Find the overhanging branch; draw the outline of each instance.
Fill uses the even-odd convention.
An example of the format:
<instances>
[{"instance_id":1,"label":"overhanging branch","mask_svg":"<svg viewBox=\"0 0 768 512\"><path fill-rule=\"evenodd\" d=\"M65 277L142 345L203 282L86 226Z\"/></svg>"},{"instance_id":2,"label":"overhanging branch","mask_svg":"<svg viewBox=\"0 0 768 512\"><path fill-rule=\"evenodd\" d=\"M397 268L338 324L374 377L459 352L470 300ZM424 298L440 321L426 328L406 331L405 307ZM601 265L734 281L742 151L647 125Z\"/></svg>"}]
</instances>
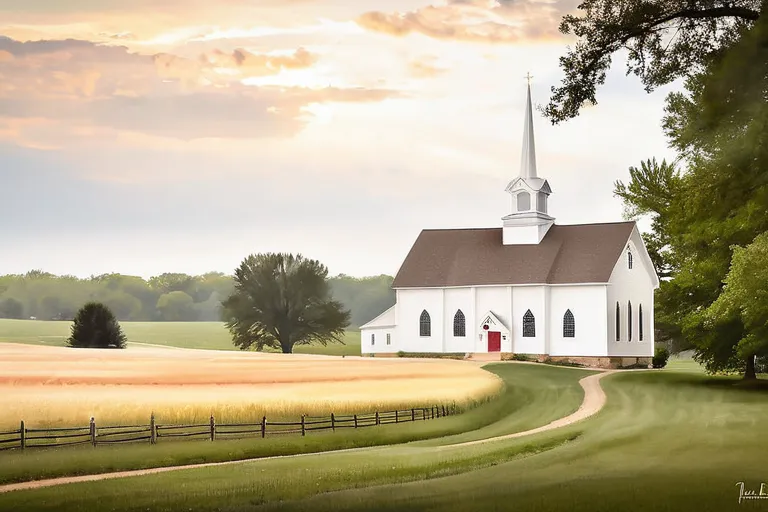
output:
<instances>
[{"instance_id":1,"label":"overhanging branch","mask_svg":"<svg viewBox=\"0 0 768 512\"><path fill-rule=\"evenodd\" d=\"M753 21L759 20L760 12L741 7L719 7L717 8L701 10L688 9L671 13L657 20L652 21L647 25L631 31L620 39L621 43L626 43L629 39L639 36L648 32L659 25L681 18L686 19L695 19L729 17L735 17Z\"/></svg>"}]
</instances>

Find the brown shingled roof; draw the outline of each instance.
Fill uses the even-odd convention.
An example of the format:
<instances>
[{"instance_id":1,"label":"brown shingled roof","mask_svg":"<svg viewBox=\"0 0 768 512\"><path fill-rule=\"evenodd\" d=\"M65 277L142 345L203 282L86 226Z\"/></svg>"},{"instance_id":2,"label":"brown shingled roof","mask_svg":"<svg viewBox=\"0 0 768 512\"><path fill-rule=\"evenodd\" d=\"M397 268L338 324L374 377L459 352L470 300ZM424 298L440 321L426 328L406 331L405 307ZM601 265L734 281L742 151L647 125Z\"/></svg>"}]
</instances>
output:
<instances>
[{"instance_id":1,"label":"brown shingled roof","mask_svg":"<svg viewBox=\"0 0 768 512\"><path fill-rule=\"evenodd\" d=\"M431 230L423 230L415 242L394 280L392 287L397 288L524 284L558 284L607 282L635 225L634 221L615 223L572 225L553 225L538 245L502 245L502 228Z\"/></svg>"}]
</instances>

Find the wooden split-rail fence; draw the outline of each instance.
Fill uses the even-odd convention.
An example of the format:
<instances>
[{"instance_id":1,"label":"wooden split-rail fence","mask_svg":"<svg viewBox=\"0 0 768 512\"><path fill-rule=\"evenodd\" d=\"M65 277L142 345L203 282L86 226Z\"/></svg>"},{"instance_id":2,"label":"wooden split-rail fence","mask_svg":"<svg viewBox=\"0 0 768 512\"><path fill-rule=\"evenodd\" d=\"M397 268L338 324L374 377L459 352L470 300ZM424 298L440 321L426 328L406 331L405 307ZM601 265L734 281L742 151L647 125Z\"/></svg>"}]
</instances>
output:
<instances>
[{"instance_id":1,"label":"wooden split-rail fence","mask_svg":"<svg viewBox=\"0 0 768 512\"><path fill-rule=\"evenodd\" d=\"M89 444L93 446L135 442L147 442L155 445L161 438L182 438L215 440L293 434L305 436L307 432L348 428L360 428L433 419L456 414L455 405L447 407L443 405L429 408L416 408L363 414L319 416L302 415L300 421L294 422L276 421L270 423L265 415L258 423L217 424L212 414L208 423L180 425L158 424L153 413L148 425L129 425L97 426L95 419L91 418L89 426L64 428L28 428L22 420L19 429L0 433L0 451L4 450L72 446Z\"/></svg>"}]
</instances>

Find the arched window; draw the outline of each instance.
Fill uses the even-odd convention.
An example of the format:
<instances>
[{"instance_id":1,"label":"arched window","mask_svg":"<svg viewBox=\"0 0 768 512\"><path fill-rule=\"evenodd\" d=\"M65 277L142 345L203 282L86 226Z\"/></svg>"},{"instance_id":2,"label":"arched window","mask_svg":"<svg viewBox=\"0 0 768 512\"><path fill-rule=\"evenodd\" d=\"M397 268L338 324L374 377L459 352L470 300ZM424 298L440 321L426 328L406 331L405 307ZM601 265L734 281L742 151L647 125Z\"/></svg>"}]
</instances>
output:
<instances>
[{"instance_id":1,"label":"arched window","mask_svg":"<svg viewBox=\"0 0 768 512\"><path fill-rule=\"evenodd\" d=\"M627 259L628 269L630 269L630 271L633 267L633 254L629 250L627 253Z\"/></svg>"},{"instance_id":2,"label":"arched window","mask_svg":"<svg viewBox=\"0 0 768 512\"><path fill-rule=\"evenodd\" d=\"M526 211L530 210L531 206L531 195L527 192L520 192L517 196L517 211Z\"/></svg>"},{"instance_id":3,"label":"arched window","mask_svg":"<svg viewBox=\"0 0 768 512\"><path fill-rule=\"evenodd\" d=\"M628 301L628 317L627 315L628 321L628 341L632 341L632 310L631 301Z\"/></svg>"},{"instance_id":4,"label":"arched window","mask_svg":"<svg viewBox=\"0 0 768 512\"><path fill-rule=\"evenodd\" d=\"M644 336L643 335L643 315L642 304L639 305L638 317L639 323L638 327L639 341L643 341Z\"/></svg>"},{"instance_id":5,"label":"arched window","mask_svg":"<svg viewBox=\"0 0 768 512\"><path fill-rule=\"evenodd\" d=\"M453 324L453 333L454 337L465 337L466 333L465 316L461 310L457 310L454 317Z\"/></svg>"},{"instance_id":6,"label":"arched window","mask_svg":"<svg viewBox=\"0 0 768 512\"><path fill-rule=\"evenodd\" d=\"M573 314L569 308L564 314L563 323L563 337L568 337L572 338L575 337L575 320Z\"/></svg>"},{"instance_id":7,"label":"arched window","mask_svg":"<svg viewBox=\"0 0 768 512\"><path fill-rule=\"evenodd\" d=\"M617 342L620 341L620 306L618 300L616 304L615 325L615 339Z\"/></svg>"},{"instance_id":8,"label":"arched window","mask_svg":"<svg viewBox=\"0 0 768 512\"><path fill-rule=\"evenodd\" d=\"M430 316L426 310L423 310L420 317L420 336L427 337L431 336L431 321Z\"/></svg>"},{"instance_id":9,"label":"arched window","mask_svg":"<svg viewBox=\"0 0 768 512\"><path fill-rule=\"evenodd\" d=\"M535 337L535 320L534 316L530 310L527 310L523 318L523 337Z\"/></svg>"}]
</instances>

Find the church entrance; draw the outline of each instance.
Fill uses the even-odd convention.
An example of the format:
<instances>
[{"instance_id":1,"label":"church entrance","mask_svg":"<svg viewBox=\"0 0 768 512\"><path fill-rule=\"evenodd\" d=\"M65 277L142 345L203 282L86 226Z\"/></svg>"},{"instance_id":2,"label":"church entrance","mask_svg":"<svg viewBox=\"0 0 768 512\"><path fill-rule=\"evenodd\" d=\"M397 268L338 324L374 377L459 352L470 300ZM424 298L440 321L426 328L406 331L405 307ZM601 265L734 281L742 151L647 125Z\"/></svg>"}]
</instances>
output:
<instances>
[{"instance_id":1,"label":"church entrance","mask_svg":"<svg viewBox=\"0 0 768 512\"><path fill-rule=\"evenodd\" d=\"M497 331L489 331L488 334L488 352L501 352L501 333Z\"/></svg>"}]
</instances>

